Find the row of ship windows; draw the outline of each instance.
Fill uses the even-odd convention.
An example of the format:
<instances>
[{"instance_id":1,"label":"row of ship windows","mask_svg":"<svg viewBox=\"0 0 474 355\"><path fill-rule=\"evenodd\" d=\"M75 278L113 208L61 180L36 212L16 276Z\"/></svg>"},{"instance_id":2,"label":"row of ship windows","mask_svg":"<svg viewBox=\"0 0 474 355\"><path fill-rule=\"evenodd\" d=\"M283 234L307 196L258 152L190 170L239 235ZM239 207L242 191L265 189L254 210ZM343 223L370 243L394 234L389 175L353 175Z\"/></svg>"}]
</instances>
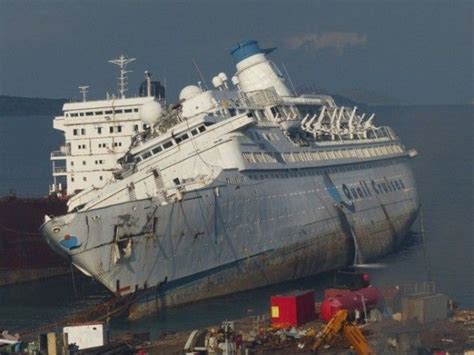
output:
<instances>
[{"instance_id":1,"label":"row of ship windows","mask_svg":"<svg viewBox=\"0 0 474 355\"><path fill-rule=\"evenodd\" d=\"M104 115L125 114L134 112L138 114L139 110L140 109L136 108L132 108L128 109L118 109L112 110L98 111L76 112L69 113L69 112L65 113L66 118L67 117L71 117L98 116Z\"/></svg>"},{"instance_id":2,"label":"row of ship windows","mask_svg":"<svg viewBox=\"0 0 474 355\"><path fill-rule=\"evenodd\" d=\"M117 125L115 126L109 126L109 133L119 133L123 132L123 126L121 125ZM77 129L73 129L73 134L74 136L81 135L86 135L86 129L84 128L75 128ZM133 132L137 133L139 130L140 126L136 123L133 127ZM98 135L103 133L103 127L96 127L96 131ZM149 127L145 124L144 123L142 127L144 131L146 129Z\"/></svg>"},{"instance_id":3,"label":"row of ship windows","mask_svg":"<svg viewBox=\"0 0 474 355\"><path fill-rule=\"evenodd\" d=\"M105 164L104 160L95 160L95 165L101 165ZM74 166L74 161L70 161L70 166ZM82 165L87 165L87 162L86 161L82 161Z\"/></svg>"},{"instance_id":4,"label":"row of ship windows","mask_svg":"<svg viewBox=\"0 0 474 355\"><path fill-rule=\"evenodd\" d=\"M388 146L369 147L365 148L345 149L318 151L312 151L289 153L267 152L242 152L243 159L247 163L276 163L280 161L288 162L305 162L317 160L328 160L348 158L366 158L399 153L403 152L402 148L397 145L386 145Z\"/></svg>"},{"instance_id":5,"label":"row of ship windows","mask_svg":"<svg viewBox=\"0 0 474 355\"><path fill-rule=\"evenodd\" d=\"M82 179L82 181L86 182L87 180L87 176L83 176ZM75 182L75 177L71 177L71 182ZM99 180L102 181L103 181L103 176L99 176Z\"/></svg>"},{"instance_id":6,"label":"row of ship windows","mask_svg":"<svg viewBox=\"0 0 474 355\"><path fill-rule=\"evenodd\" d=\"M108 144L106 143L99 143L98 146L98 148L107 148L108 146ZM112 146L115 147L120 147L122 146L122 142L113 142ZM81 144L77 146L78 150L82 150L87 148L85 144Z\"/></svg>"},{"instance_id":7,"label":"row of ship windows","mask_svg":"<svg viewBox=\"0 0 474 355\"><path fill-rule=\"evenodd\" d=\"M260 180L284 178L314 176L339 173L359 170L363 170L371 168L387 166L394 163L393 162L383 161L378 161L366 163L346 165L337 167L325 168L309 168L288 170L277 172L276 171L254 174L250 174L246 176L238 176L226 178L226 182L230 184L239 184L249 180Z\"/></svg>"},{"instance_id":8,"label":"row of ship windows","mask_svg":"<svg viewBox=\"0 0 474 355\"><path fill-rule=\"evenodd\" d=\"M164 143L154 147L154 148L138 156L135 157L135 162L137 163L161 152L171 147L175 144L178 144L186 140L191 136L195 136L205 131L207 126L214 124L210 122L205 122L205 124L193 129L188 132L182 134Z\"/></svg>"}]
</instances>

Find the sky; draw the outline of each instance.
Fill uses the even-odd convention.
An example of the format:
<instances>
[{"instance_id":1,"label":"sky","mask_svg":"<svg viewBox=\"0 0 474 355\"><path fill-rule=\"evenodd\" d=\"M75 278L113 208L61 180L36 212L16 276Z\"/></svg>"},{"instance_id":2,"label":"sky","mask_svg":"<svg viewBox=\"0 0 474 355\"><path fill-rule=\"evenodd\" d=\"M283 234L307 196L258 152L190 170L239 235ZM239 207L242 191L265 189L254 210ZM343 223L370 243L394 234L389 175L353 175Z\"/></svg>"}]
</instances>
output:
<instances>
[{"instance_id":1,"label":"sky","mask_svg":"<svg viewBox=\"0 0 474 355\"><path fill-rule=\"evenodd\" d=\"M413 0L311 0L234 1L226 0L100 0L95 1L51 0L0 0L0 95L64 98L79 98L79 85L90 85L90 98L104 98L105 92L116 93L117 68L107 62L122 53L138 60L129 68L134 71L129 74L129 95L136 95L145 70L150 70L156 79L165 79L169 101L175 101L181 88L201 80L193 61L197 64L209 84L215 74L224 71L231 77L236 70L228 51L238 40L257 39L262 47L277 47L270 57L280 68L284 64L295 86L314 86L337 94L353 90L369 91L390 97L403 104L463 104L474 100L473 78L474 60L474 1L452 0L441 1Z\"/></svg>"}]
</instances>

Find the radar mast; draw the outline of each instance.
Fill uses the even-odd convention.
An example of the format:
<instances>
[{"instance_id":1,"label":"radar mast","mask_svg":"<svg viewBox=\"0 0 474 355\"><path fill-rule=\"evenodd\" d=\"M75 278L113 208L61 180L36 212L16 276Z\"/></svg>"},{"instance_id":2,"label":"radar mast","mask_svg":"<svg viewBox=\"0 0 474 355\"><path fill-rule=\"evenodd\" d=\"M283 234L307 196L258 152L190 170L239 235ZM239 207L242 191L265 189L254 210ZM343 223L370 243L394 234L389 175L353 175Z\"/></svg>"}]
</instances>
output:
<instances>
[{"instance_id":1,"label":"radar mast","mask_svg":"<svg viewBox=\"0 0 474 355\"><path fill-rule=\"evenodd\" d=\"M136 60L136 58L126 58L122 53L119 58L107 61L120 67L120 75L118 78L118 85L120 96L121 98L125 98L125 92L128 90L127 85L128 87L127 74L133 71L128 71L126 70L126 66L130 63Z\"/></svg>"},{"instance_id":2,"label":"radar mast","mask_svg":"<svg viewBox=\"0 0 474 355\"><path fill-rule=\"evenodd\" d=\"M84 103L86 100L87 93L90 86L81 86L77 87L79 88L81 95L82 93L82 99Z\"/></svg>"}]
</instances>

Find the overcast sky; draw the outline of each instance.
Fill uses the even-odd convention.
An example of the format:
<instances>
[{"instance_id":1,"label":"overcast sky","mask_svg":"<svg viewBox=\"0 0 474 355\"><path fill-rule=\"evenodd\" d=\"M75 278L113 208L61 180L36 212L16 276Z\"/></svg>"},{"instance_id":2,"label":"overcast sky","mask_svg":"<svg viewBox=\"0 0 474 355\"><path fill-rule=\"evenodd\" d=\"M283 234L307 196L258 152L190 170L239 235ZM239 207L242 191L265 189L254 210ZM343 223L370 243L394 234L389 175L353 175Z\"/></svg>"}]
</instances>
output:
<instances>
[{"instance_id":1,"label":"overcast sky","mask_svg":"<svg viewBox=\"0 0 474 355\"><path fill-rule=\"evenodd\" d=\"M134 95L146 69L153 72L155 78L166 78L169 99L174 100L183 86L197 82L199 77L193 64L193 57L208 81L218 72L225 71L230 77L235 70L228 49L241 39L257 39L263 47L277 46L278 50L270 55L277 64L284 63L296 86L311 85L337 92L353 89L369 90L395 98L407 104L465 103L474 99L473 86L474 51L473 36L474 0L424 1L375 0L371 1L335 0L237 1L222 0L154 1L127 0L67 1L0 0L0 94L45 97L78 97L77 85L91 85L90 97L103 98L106 91L115 92L117 71L108 61L121 53L138 58L130 75L130 94Z\"/></svg>"}]
</instances>

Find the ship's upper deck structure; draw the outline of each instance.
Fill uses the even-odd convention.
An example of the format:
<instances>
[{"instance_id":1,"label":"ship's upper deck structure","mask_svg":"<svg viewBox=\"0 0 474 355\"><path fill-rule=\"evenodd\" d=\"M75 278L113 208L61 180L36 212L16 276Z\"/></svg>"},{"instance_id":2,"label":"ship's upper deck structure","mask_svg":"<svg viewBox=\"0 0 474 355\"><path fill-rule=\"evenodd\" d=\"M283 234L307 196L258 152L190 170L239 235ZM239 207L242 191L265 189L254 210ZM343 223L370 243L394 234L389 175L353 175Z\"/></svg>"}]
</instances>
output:
<instances>
[{"instance_id":1,"label":"ship's upper deck structure","mask_svg":"<svg viewBox=\"0 0 474 355\"><path fill-rule=\"evenodd\" d=\"M147 126L140 118L139 111L142 105L153 100L158 100L163 103L164 97L155 97L152 93L152 84L156 83L150 81L150 73L146 72L146 81L144 85L147 89L142 97L126 97L127 86L126 65L134 60L122 56L111 62L120 66L119 87L119 93L118 97L107 95L107 99L89 101L86 97L88 86L81 86L82 101L65 103L63 107L63 115L55 117L53 127L64 132L65 144L58 150L51 153L54 182L49 191L65 195L71 195L92 186L100 187L113 178L112 171L120 167L116 162L127 150L134 135L145 130ZM160 94L164 93L163 89Z\"/></svg>"}]
</instances>

